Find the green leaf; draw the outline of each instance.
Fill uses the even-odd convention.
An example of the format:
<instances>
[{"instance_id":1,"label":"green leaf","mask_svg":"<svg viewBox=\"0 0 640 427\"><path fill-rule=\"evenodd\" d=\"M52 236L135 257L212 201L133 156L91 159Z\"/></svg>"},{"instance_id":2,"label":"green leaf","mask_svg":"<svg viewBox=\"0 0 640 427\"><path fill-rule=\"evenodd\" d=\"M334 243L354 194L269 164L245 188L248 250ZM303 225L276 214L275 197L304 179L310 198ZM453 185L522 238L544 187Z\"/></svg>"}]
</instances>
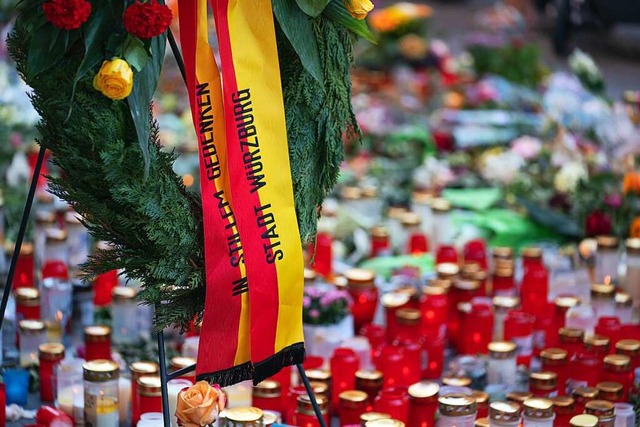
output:
<instances>
[{"instance_id":1,"label":"green leaf","mask_svg":"<svg viewBox=\"0 0 640 427\"><path fill-rule=\"evenodd\" d=\"M561 235L575 238L582 237L583 231L577 223L575 219L556 210L549 208L539 206L531 201L521 197L517 197L517 202L525 208L532 220L551 229L552 230Z\"/></svg>"},{"instance_id":2,"label":"green leaf","mask_svg":"<svg viewBox=\"0 0 640 427\"><path fill-rule=\"evenodd\" d=\"M145 163L145 178L148 174L150 161L149 152L150 122L150 106L153 95L156 89L164 58L166 43L166 35L162 34L151 41L151 59L141 71L134 74L134 83L132 92L127 99L136 131L138 139L143 155Z\"/></svg>"},{"instance_id":3,"label":"green leaf","mask_svg":"<svg viewBox=\"0 0 640 427\"><path fill-rule=\"evenodd\" d=\"M359 20L351 16L351 15L344 6L342 2L338 0L332 0L327 6L324 11L323 14L333 21L345 27L355 34L375 44L377 43L376 39L369 29L365 20Z\"/></svg>"},{"instance_id":4,"label":"green leaf","mask_svg":"<svg viewBox=\"0 0 640 427\"><path fill-rule=\"evenodd\" d=\"M327 5L331 0L295 0L301 10L308 15L315 18L321 14Z\"/></svg>"},{"instance_id":5,"label":"green leaf","mask_svg":"<svg viewBox=\"0 0 640 427\"><path fill-rule=\"evenodd\" d=\"M310 19L307 15L290 0L273 0L273 9L278 23L300 59L305 70L311 74L318 82L322 83L323 79L322 74L322 68L317 43Z\"/></svg>"},{"instance_id":6,"label":"green leaf","mask_svg":"<svg viewBox=\"0 0 640 427\"><path fill-rule=\"evenodd\" d=\"M52 25L48 24L43 26L38 30L34 31L31 40L28 57L27 70L28 74L32 77L37 75L51 68L61 60L64 54L64 45L58 41L62 41L60 35L62 31Z\"/></svg>"},{"instance_id":7,"label":"green leaf","mask_svg":"<svg viewBox=\"0 0 640 427\"><path fill-rule=\"evenodd\" d=\"M126 61L137 71L141 71L147 63L149 56L143 42L136 38L130 38L130 39L126 46L123 54Z\"/></svg>"}]
</instances>

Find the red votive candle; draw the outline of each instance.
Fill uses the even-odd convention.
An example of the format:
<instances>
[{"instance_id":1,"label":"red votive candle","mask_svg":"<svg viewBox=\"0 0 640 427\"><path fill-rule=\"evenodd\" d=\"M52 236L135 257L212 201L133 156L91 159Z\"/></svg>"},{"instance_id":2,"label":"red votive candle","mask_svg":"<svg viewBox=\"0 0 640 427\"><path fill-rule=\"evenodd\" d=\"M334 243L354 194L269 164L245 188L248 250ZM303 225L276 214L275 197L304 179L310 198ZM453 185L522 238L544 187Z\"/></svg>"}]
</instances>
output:
<instances>
[{"instance_id":1,"label":"red votive candle","mask_svg":"<svg viewBox=\"0 0 640 427\"><path fill-rule=\"evenodd\" d=\"M596 388L592 387L585 387L581 386L576 388L572 391L572 396L574 400L574 415L578 415L583 413L585 408L586 403L597 398L598 392Z\"/></svg>"},{"instance_id":2,"label":"red votive candle","mask_svg":"<svg viewBox=\"0 0 640 427\"><path fill-rule=\"evenodd\" d=\"M368 396L368 401L369 405L372 405L375 398L382 389L383 387L383 372L376 370L358 370L355 375L355 389L357 390L364 391Z\"/></svg>"},{"instance_id":3,"label":"red votive candle","mask_svg":"<svg viewBox=\"0 0 640 427\"><path fill-rule=\"evenodd\" d=\"M527 247L522 249L521 253L522 261L522 265L524 269L534 266L534 267L538 267L543 265L542 254L542 249L535 247Z\"/></svg>"},{"instance_id":4,"label":"red votive candle","mask_svg":"<svg viewBox=\"0 0 640 427\"><path fill-rule=\"evenodd\" d=\"M385 388L395 387L403 383L404 375L404 364L405 366L404 354L400 346L386 345L381 346L377 355L374 361L377 369L383 373L384 382L383 383Z\"/></svg>"},{"instance_id":5,"label":"red votive candle","mask_svg":"<svg viewBox=\"0 0 640 427\"><path fill-rule=\"evenodd\" d=\"M15 290L14 294L16 302L16 309L17 321L24 320L38 320L41 318L40 301L40 294L38 290L34 288L20 288Z\"/></svg>"},{"instance_id":6,"label":"red votive candle","mask_svg":"<svg viewBox=\"0 0 640 427\"><path fill-rule=\"evenodd\" d=\"M559 348L548 348L541 351L540 356L543 371L553 372L557 375L558 395L562 395L566 394L567 366L568 361L567 356L567 351Z\"/></svg>"},{"instance_id":7,"label":"red votive candle","mask_svg":"<svg viewBox=\"0 0 640 427\"><path fill-rule=\"evenodd\" d=\"M615 348L617 342L621 339L627 337L623 337L623 329L620 321L617 317L609 316L605 316L599 318L595 328L595 334L607 337L610 339L610 347L611 349Z\"/></svg>"},{"instance_id":8,"label":"red votive candle","mask_svg":"<svg viewBox=\"0 0 640 427\"><path fill-rule=\"evenodd\" d=\"M536 397L540 397L549 398L557 396L558 392L558 384L556 372L544 371L541 372L531 372L529 378L529 391Z\"/></svg>"},{"instance_id":9,"label":"red votive candle","mask_svg":"<svg viewBox=\"0 0 640 427\"><path fill-rule=\"evenodd\" d=\"M553 347L557 345L557 334L558 329L555 325L554 312L555 307L553 303L546 303L540 312L536 313L536 319L534 325L534 355L539 356L541 350L548 347Z\"/></svg>"},{"instance_id":10,"label":"red votive candle","mask_svg":"<svg viewBox=\"0 0 640 427\"><path fill-rule=\"evenodd\" d=\"M371 229L371 252L370 256L373 258L378 256L385 255L390 253L390 247L389 232L387 228L383 226L376 226Z\"/></svg>"},{"instance_id":11,"label":"red votive candle","mask_svg":"<svg viewBox=\"0 0 640 427\"><path fill-rule=\"evenodd\" d=\"M69 278L67 266L64 261L55 259L46 261L42 269L42 278L57 278L65 280Z\"/></svg>"},{"instance_id":12,"label":"red votive candle","mask_svg":"<svg viewBox=\"0 0 640 427\"><path fill-rule=\"evenodd\" d=\"M481 239L472 239L464 245L463 253L463 257L464 263L474 262L479 264L482 270L486 270L488 266L487 259L486 247L486 243Z\"/></svg>"},{"instance_id":13,"label":"red votive candle","mask_svg":"<svg viewBox=\"0 0 640 427\"><path fill-rule=\"evenodd\" d=\"M34 288L34 273L35 269L34 254L34 248L32 243L24 242L21 247L16 264L13 283L13 289L26 288Z\"/></svg>"},{"instance_id":14,"label":"red votive candle","mask_svg":"<svg viewBox=\"0 0 640 427\"><path fill-rule=\"evenodd\" d=\"M330 233L319 232L316 237L314 252L315 252L313 269L320 275L327 278L332 272L332 243L333 239Z\"/></svg>"},{"instance_id":15,"label":"red votive candle","mask_svg":"<svg viewBox=\"0 0 640 427\"><path fill-rule=\"evenodd\" d=\"M430 379L438 379L442 374L444 366L444 359L445 341L444 336L437 336L424 341L423 348L426 352L427 356L427 361L425 370L423 372L423 378Z\"/></svg>"},{"instance_id":16,"label":"red votive candle","mask_svg":"<svg viewBox=\"0 0 640 427\"><path fill-rule=\"evenodd\" d=\"M548 291L548 273L543 265L532 265L525 268L520 290L522 311L536 315L540 313L546 308Z\"/></svg>"},{"instance_id":17,"label":"red votive candle","mask_svg":"<svg viewBox=\"0 0 640 427\"><path fill-rule=\"evenodd\" d=\"M553 424L554 427L570 427L570 422L571 418L575 415L575 401L573 397L569 396L559 396L551 399L553 406L555 417Z\"/></svg>"},{"instance_id":18,"label":"red votive candle","mask_svg":"<svg viewBox=\"0 0 640 427\"><path fill-rule=\"evenodd\" d=\"M617 342L615 346L615 353L625 355L630 357L632 372L640 366L640 340L632 339L622 339Z\"/></svg>"},{"instance_id":19,"label":"red votive candle","mask_svg":"<svg viewBox=\"0 0 640 427\"><path fill-rule=\"evenodd\" d=\"M5 385L4 383L0 383L0 425L6 426L6 394Z\"/></svg>"},{"instance_id":20,"label":"red votive candle","mask_svg":"<svg viewBox=\"0 0 640 427\"><path fill-rule=\"evenodd\" d=\"M102 307L110 305L112 301L112 289L118 286L118 281L117 270L113 270L99 275L95 278L93 285L94 293L94 305L97 306Z\"/></svg>"},{"instance_id":21,"label":"red votive candle","mask_svg":"<svg viewBox=\"0 0 640 427\"><path fill-rule=\"evenodd\" d=\"M297 401L298 397L303 395L307 395L306 389L304 385L290 387L288 392L284 411L283 416L284 421L290 424L294 424L294 414L297 407Z\"/></svg>"},{"instance_id":22,"label":"red votive candle","mask_svg":"<svg viewBox=\"0 0 640 427\"><path fill-rule=\"evenodd\" d=\"M330 360L330 364L332 375L332 384L333 388L332 393L333 398L332 403L335 409L339 406L339 395L344 391L355 390L355 376L359 366L359 359L355 351L349 348L336 348Z\"/></svg>"},{"instance_id":23,"label":"red votive candle","mask_svg":"<svg viewBox=\"0 0 640 427\"><path fill-rule=\"evenodd\" d=\"M609 382L616 382L622 384L623 388L623 401L626 402L629 400L629 394L633 386L634 374L631 368L631 364L629 356L621 354L613 354L604 357L603 362L602 381Z\"/></svg>"},{"instance_id":24,"label":"red votive candle","mask_svg":"<svg viewBox=\"0 0 640 427\"><path fill-rule=\"evenodd\" d=\"M52 402L54 399L52 378L54 366L60 363L61 360L64 359L65 354L65 350L63 345L59 343L47 343L39 345L39 364L40 386L40 399L44 402Z\"/></svg>"},{"instance_id":25,"label":"red votive candle","mask_svg":"<svg viewBox=\"0 0 640 427\"><path fill-rule=\"evenodd\" d=\"M406 387L417 382L421 379L423 369L423 361L426 357L420 340L404 340L398 341L398 345L402 348L404 364L403 365L403 379L400 383L400 385Z\"/></svg>"},{"instance_id":26,"label":"red votive candle","mask_svg":"<svg viewBox=\"0 0 640 427\"><path fill-rule=\"evenodd\" d=\"M354 331L359 332L363 326L372 322L374 318L379 296L378 290L375 284L375 275L371 270L357 269L349 269L345 274L347 281L347 289L353 300L351 310L354 320Z\"/></svg>"},{"instance_id":27,"label":"red votive candle","mask_svg":"<svg viewBox=\"0 0 640 427\"><path fill-rule=\"evenodd\" d=\"M420 338L421 310L413 308L400 308L395 313L397 330L394 341L418 341Z\"/></svg>"},{"instance_id":28,"label":"red votive candle","mask_svg":"<svg viewBox=\"0 0 640 427\"><path fill-rule=\"evenodd\" d=\"M554 301L554 323L556 330L565 327L566 319L566 314L569 309L581 303L579 298L573 295L561 295L556 297Z\"/></svg>"},{"instance_id":29,"label":"red votive candle","mask_svg":"<svg viewBox=\"0 0 640 427\"><path fill-rule=\"evenodd\" d=\"M504 340L516 343L518 347L517 362L518 366L522 364L529 366L533 349L533 331L535 320L535 316L520 310L513 310L507 313L504 323Z\"/></svg>"},{"instance_id":30,"label":"red votive candle","mask_svg":"<svg viewBox=\"0 0 640 427\"><path fill-rule=\"evenodd\" d=\"M570 368L568 374L567 383L567 387L569 390L573 390L578 387L594 387L601 381L602 361L600 357L583 351L576 353L570 360L569 363Z\"/></svg>"},{"instance_id":31,"label":"red votive candle","mask_svg":"<svg viewBox=\"0 0 640 427\"><path fill-rule=\"evenodd\" d=\"M436 251L436 257L435 261L437 265L445 263L452 263L457 265L459 261L459 257L456 249L454 245L440 244Z\"/></svg>"},{"instance_id":32,"label":"red votive candle","mask_svg":"<svg viewBox=\"0 0 640 427\"><path fill-rule=\"evenodd\" d=\"M607 401L612 402L617 402L626 403L624 400L624 394L623 385L619 383L615 382L601 382L597 384L596 388L598 392L598 399Z\"/></svg>"},{"instance_id":33,"label":"red votive candle","mask_svg":"<svg viewBox=\"0 0 640 427\"><path fill-rule=\"evenodd\" d=\"M137 379L137 388L140 412L140 415L151 412L162 412L161 384L161 380L159 376L143 376Z\"/></svg>"},{"instance_id":34,"label":"red votive candle","mask_svg":"<svg viewBox=\"0 0 640 427\"><path fill-rule=\"evenodd\" d=\"M476 419L484 418L488 418L489 406L489 394L483 391L472 390L472 396L475 400L477 407Z\"/></svg>"},{"instance_id":35,"label":"red votive candle","mask_svg":"<svg viewBox=\"0 0 640 427\"><path fill-rule=\"evenodd\" d=\"M281 386L279 382L274 380L264 380L252 388L252 406L265 410L275 411L281 414L283 413L282 401Z\"/></svg>"},{"instance_id":36,"label":"red votive candle","mask_svg":"<svg viewBox=\"0 0 640 427\"><path fill-rule=\"evenodd\" d=\"M339 404L338 409L340 426L359 425L360 421L360 417L367 409L368 396L366 392L355 390L347 390L339 393Z\"/></svg>"},{"instance_id":37,"label":"red votive candle","mask_svg":"<svg viewBox=\"0 0 640 427\"><path fill-rule=\"evenodd\" d=\"M74 423L72 419L67 415L55 408L47 405L43 405L38 409L36 413L35 420L38 426L54 427L73 427Z\"/></svg>"},{"instance_id":38,"label":"red votive candle","mask_svg":"<svg viewBox=\"0 0 640 427\"><path fill-rule=\"evenodd\" d=\"M297 406L293 418L293 424L298 427L320 427L320 423L316 417L311 401L308 395L304 394L297 397ZM321 396L316 396L316 400L326 425L329 426L328 403L327 399Z\"/></svg>"},{"instance_id":39,"label":"red votive candle","mask_svg":"<svg viewBox=\"0 0 640 427\"><path fill-rule=\"evenodd\" d=\"M429 244L427 236L421 232L414 232L409 236L408 247L408 253L414 255L418 255L426 253L429 251Z\"/></svg>"},{"instance_id":40,"label":"red votive candle","mask_svg":"<svg viewBox=\"0 0 640 427\"><path fill-rule=\"evenodd\" d=\"M373 408L375 412L387 413L394 419L407 423L409 411L409 399L406 388L386 388L382 389L376 398L375 397Z\"/></svg>"},{"instance_id":41,"label":"red votive candle","mask_svg":"<svg viewBox=\"0 0 640 427\"><path fill-rule=\"evenodd\" d=\"M437 383L424 381L413 384L408 388L409 402L408 425L416 427L435 427L435 417L438 407L438 399L439 387Z\"/></svg>"},{"instance_id":42,"label":"red votive candle","mask_svg":"<svg viewBox=\"0 0 640 427\"><path fill-rule=\"evenodd\" d=\"M516 292L513 263L512 261L504 260L498 260L492 275L492 292L494 296L514 296Z\"/></svg>"},{"instance_id":43,"label":"red votive candle","mask_svg":"<svg viewBox=\"0 0 640 427\"><path fill-rule=\"evenodd\" d=\"M106 326L90 326L84 328L85 352L85 360L90 361L92 360L103 359L111 360L111 329Z\"/></svg>"},{"instance_id":44,"label":"red votive candle","mask_svg":"<svg viewBox=\"0 0 640 427\"><path fill-rule=\"evenodd\" d=\"M449 302L447 294L448 287L431 284L423 287L423 295L420 302L421 318L421 327L422 335L428 339L432 337L443 335L446 333L446 325L449 307ZM450 285L450 281L445 280ZM443 280L437 280L440 282Z\"/></svg>"},{"instance_id":45,"label":"red votive candle","mask_svg":"<svg viewBox=\"0 0 640 427\"><path fill-rule=\"evenodd\" d=\"M584 343L584 350L589 353L597 356L602 358L609 353L610 339L607 337L595 334L585 338Z\"/></svg>"},{"instance_id":46,"label":"red votive candle","mask_svg":"<svg viewBox=\"0 0 640 427\"><path fill-rule=\"evenodd\" d=\"M408 307L410 299L410 295L402 292L390 292L385 294L380 298L385 311L386 325L386 343L392 343L397 338L398 330L398 320L396 316L397 311L402 308Z\"/></svg>"},{"instance_id":47,"label":"red votive candle","mask_svg":"<svg viewBox=\"0 0 640 427\"><path fill-rule=\"evenodd\" d=\"M567 327L559 329L559 347L567 351L569 360L571 360L575 354L582 352L583 349L584 331L580 329L572 328L565 328Z\"/></svg>"},{"instance_id":48,"label":"red votive candle","mask_svg":"<svg viewBox=\"0 0 640 427\"><path fill-rule=\"evenodd\" d=\"M131 380L132 392L131 396L132 402L132 425L135 425L139 421L141 413L140 410L140 405L138 391L138 379L144 376L153 376L157 374L159 370L158 364L154 362L138 361L130 364L129 367L131 374Z\"/></svg>"},{"instance_id":49,"label":"red votive candle","mask_svg":"<svg viewBox=\"0 0 640 427\"><path fill-rule=\"evenodd\" d=\"M463 339L459 343L459 349L462 354L486 354L489 342L491 342L493 330L493 312L491 306L486 304L473 302L469 304L460 304L459 306L462 310L460 334Z\"/></svg>"},{"instance_id":50,"label":"red votive candle","mask_svg":"<svg viewBox=\"0 0 640 427\"><path fill-rule=\"evenodd\" d=\"M371 349L373 355L380 346L385 343L386 335L385 328L379 325L373 324L367 324L360 329L360 335L364 336L368 341L370 345Z\"/></svg>"}]
</instances>

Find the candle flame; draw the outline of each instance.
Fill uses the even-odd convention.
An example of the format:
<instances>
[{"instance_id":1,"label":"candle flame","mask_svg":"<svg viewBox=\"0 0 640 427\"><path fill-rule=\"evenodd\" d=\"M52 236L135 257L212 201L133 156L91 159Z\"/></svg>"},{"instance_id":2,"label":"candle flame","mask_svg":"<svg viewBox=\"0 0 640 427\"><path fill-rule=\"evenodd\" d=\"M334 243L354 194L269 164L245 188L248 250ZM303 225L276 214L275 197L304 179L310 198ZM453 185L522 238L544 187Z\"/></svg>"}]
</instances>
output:
<instances>
[{"instance_id":1,"label":"candle flame","mask_svg":"<svg viewBox=\"0 0 640 427\"><path fill-rule=\"evenodd\" d=\"M59 310L58 310L55 315L55 319L59 322L61 322L63 318L63 313Z\"/></svg>"},{"instance_id":2,"label":"candle flame","mask_svg":"<svg viewBox=\"0 0 640 427\"><path fill-rule=\"evenodd\" d=\"M604 284L609 285L611 281L611 276L607 275L608 276L605 276L604 280Z\"/></svg>"}]
</instances>

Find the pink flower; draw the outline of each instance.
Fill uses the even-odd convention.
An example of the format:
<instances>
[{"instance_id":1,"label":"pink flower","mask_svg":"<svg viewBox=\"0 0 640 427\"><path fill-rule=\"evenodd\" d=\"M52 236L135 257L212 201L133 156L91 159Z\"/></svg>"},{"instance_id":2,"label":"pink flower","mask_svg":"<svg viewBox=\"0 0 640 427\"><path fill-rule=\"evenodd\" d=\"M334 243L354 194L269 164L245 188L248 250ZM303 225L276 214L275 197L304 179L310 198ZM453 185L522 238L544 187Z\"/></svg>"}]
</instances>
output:
<instances>
[{"instance_id":1,"label":"pink flower","mask_svg":"<svg viewBox=\"0 0 640 427\"><path fill-rule=\"evenodd\" d=\"M309 308L311 304L311 300L308 296L304 296L303 299L303 307L305 308Z\"/></svg>"},{"instance_id":2,"label":"pink flower","mask_svg":"<svg viewBox=\"0 0 640 427\"><path fill-rule=\"evenodd\" d=\"M317 319L320 315L320 314L319 310L315 309L313 309L309 311L309 316L313 319Z\"/></svg>"},{"instance_id":3,"label":"pink flower","mask_svg":"<svg viewBox=\"0 0 640 427\"><path fill-rule=\"evenodd\" d=\"M523 136L511 142L511 149L522 157L528 160L537 157L540 152L542 148L542 142L537 138L529 136Z\"/></svg>"}]
</instances>

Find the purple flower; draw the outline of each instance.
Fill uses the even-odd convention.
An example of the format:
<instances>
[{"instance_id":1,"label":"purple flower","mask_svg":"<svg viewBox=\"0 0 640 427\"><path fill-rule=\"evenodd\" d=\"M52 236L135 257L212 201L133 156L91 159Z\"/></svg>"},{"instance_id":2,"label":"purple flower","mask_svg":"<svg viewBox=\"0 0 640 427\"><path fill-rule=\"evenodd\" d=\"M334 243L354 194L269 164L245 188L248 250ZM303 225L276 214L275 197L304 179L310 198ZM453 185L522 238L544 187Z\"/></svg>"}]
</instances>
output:
<instances>
[{"instance_id":1,"label":"purple flower","mask_svg":"<svg viewBox=\"0 0 640 427\"><path fill-rule=\"evenodd\" d=\"M315 309L313 309L309 311L309 316L313 319L317 319L320 315L320 314L319 310Z\"/></svg>"},{"instance_id":2,"label":"purple flower","mask_svg":"<svg viewBox=\"0 0 640 427\"><path fill-rule=\"evenodd\" d=\"M303 307L305 308L309 308L311 304L311 300L308 296L304 296L303 299Z\"/></svg>"},{"instance_id":3,"label":"purple flower","mask_svg":"<svg viewBox=\"0 0 640 427\"><path fill-rule=\"evenodd\" d=\"M617 193L615 193L611 194L605 195L604 199L604 203L609 206L613 208L617 208L621 206L622 204L622 199L621 195Z\"/></svg>"}]
</instances>

